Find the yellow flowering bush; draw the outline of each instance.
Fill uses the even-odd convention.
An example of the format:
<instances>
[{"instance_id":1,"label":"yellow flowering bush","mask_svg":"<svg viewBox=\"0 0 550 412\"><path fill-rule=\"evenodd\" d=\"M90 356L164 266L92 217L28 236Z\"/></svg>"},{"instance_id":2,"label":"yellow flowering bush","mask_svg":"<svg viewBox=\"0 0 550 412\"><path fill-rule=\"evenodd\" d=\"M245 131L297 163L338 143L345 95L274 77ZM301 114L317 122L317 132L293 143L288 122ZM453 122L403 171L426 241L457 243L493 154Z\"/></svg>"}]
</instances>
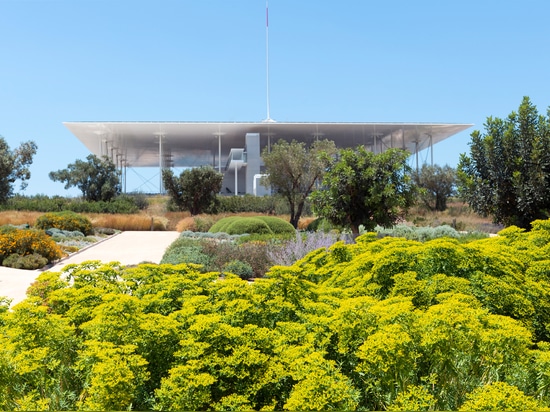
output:
<instances>
[{"instance_id":1,"label":"yellow flowering bush","mask_svg":"<svg viewBox=\"0 0 550 412\"><path fill-rule=\"evenodd\" d=\"M0 233L0 260L3 262L12 255L18 255L22 257L30 255L39 255L46 259L48 263L53 261L62 257L63 253L61 249L44 231L33 229L15 229Z\"/></svg>"},{"instance_id":2,"label":"yellow flowering bush","mask_svg":"<svg viewBox=\"0 0 550 412\"><path fill-rule=\"evenodd\" d=\"M86 217L71 211L64 211L60 212L54 212L46 213L38 218L36 221L36 227L40 229L47 229L54 228L71 231L77 231L81 232L85 235L91 234L93 229L91 221Z\"/></svg>"}]
</instances>

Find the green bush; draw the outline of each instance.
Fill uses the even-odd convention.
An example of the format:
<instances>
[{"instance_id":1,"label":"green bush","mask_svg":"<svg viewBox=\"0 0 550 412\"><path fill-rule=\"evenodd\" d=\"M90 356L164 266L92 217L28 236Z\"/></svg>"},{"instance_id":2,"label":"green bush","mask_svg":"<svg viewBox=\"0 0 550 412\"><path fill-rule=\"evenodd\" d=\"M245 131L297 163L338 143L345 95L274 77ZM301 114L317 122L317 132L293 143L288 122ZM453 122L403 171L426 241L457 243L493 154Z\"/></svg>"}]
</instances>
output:
<instances>
[{"instance_id":1,"label":"green bush","mask_svg":"<svg viewBox=\"0 0 550 412\"><path fill-rule=\"evenodd\" d=\"M44 229L54 228L71 231L79 231L86 235L92 234L92 224L89 219L84 216L78 214L71 211L63 211L61 212L53 212L47 213L39 217L36 222L36 227L40 229Z\"/></svg>"},{"instance_id":2,"label":"green bush","mask_svg":"<svg viewBox=\"0 0 550 412\"><path fill-rule=\"evenodd\" d=\"M9 267L19 269L25 269L32 270L41 268L45 266L48 262L46 258L36 253L31 254L23 256L15 253L10 255L2 261L2 266Z\"/></svg>"},{"instance_id":3,"label":"green bush","mask_svg":"<svg viewBox=\"0 0 550 412\"><path fill-rule=\"evenodd\" d=\"M295 230L291 224L282 219L276 217L268 216L242 217L238 216L232 216L221 219L212 226L209 231L210 233L224 232L231 234L294 234Z\"/></svg>"},{"instance_id":4,"label":"green bush","mask_svg":"<svg viewBox=\"0 0 550 412\"><path fill-rule=\"evenodd\" d=\"M147 200L144 195L121 195L110 201L100 201L94 202L88 201L78 198L65 198L58 196L49 197L44 195L28 196L17 195L10 199L5 204L1 206L1 210L19 210L45 212L56 212L65 210L69 210L78 213L100 213L123 214L132 214L146 208L148 204Z\"/></svg>"},{"instance_id":5,"label":"green bush","mask_svg":"<svg viewBox=\"0 0 550 412\"><path fill-rule=\"evenodd\" d=\"M160 263L163 264L170 264L191 263L203 265L205 269L209 265L211 258L203 252L202 241L189 238L184 238L180 237L169 246L163 256Z\"/></svg>"},{"instance_id":6,"label":"green bush","mask_svg":"<svg viewBox=\"0 0 550 412\"><path fill-rule=\"evenodd\" d=\"M225 231L229 234L273 234L273 232L266 223L262 220L257 218L251 217L244 217L234 221L227 227Z\"/></svg>"},{"instance_id":7,"label":"green bush","mask_svg":"<svg viewBox=\"0 0 550 412\"><path fill-rule=\"evenodd\" d=\"M227 228L228 228L230 224L239 219L242 219L242 217L236 216L232 216L224 218L223 218L219 220L213 225L212 225L208 231L212 233L223 232L227 232Z\"/></svg>"},{"instance_id":8,"label":"green bush","mask_svg":"<svg viewBox=\"0 0 550 412\"><path fill-rule=\"evenodd\" d=\"M243 280L247 280L253 277L254 273L251 265L245 262L238 260L233 260L224 265L223 270L224 273L232 273L238 276Z\"/></svg>"},{"instance_id":9,"label":"green bush","mask_svg":"<svg viewBox=\"0 0 550 412\"><path fill-rule=\"evenodd\" d=\"M280 218L271 216L257 216L256 218L261 220L265 222L274 234L290 234L294 235L296 230L290 223Z\"/></svg>"}]
</instances>

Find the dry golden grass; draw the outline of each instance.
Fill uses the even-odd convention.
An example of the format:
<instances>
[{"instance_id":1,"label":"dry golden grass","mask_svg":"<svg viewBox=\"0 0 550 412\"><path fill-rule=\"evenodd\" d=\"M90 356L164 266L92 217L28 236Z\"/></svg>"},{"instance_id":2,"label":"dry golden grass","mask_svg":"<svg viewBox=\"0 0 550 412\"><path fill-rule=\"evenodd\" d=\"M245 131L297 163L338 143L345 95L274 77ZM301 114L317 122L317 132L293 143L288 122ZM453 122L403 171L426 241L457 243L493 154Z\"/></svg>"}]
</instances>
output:
<instances>
[{"instance_id":1,"label":"dry golden grass","mask_svg":"<svg viewBox=\"0 0 550 412\"><path fill-rule=\"evenodd\" d=\"M187 231L196 231L196 225L195 220L193 217L189 216L190 217L184 217L183 219L179 220L176 226L176 230L180 232Z\"/></svg>"},{"instance_id":2,"label":"dry golden grass","mask_svg":"<svg viewBox=\"0 0 550 412\"><path fill-rule=\"evenodd\" d=\"M450 201L446 210L442 212L430 211L420 205L411 209L406 220L417 226L430 226L435 227L443 224L447 224L453 226L458 230L469 231L480 231L490 233L496 233L502 229L502 226L493 224L491 218L485 218L478 215L465 203L457 201Z\"/></svg>"},{"instance_id":3,"label":"dry golden grass","mask_svg":"<svg viewBox=\"0 0 550 412\"><path fill-rule=\"evenodd\" d=\"M301 217L299 220L298 225L298 229L301 230L305 230L308 226L310 224L318 218L310 216L309 216L307 217Z\"/></svg>"},{"instance_id":4,"label":"dry golden grass","mask_svg":"<svg viewBox=\"0 0 550 412\"><path fill-rule=\"evenodd\" d=\"M86 214L92 223L93 227L97 227L110 228L123 231L146 231L153 230L160 231L165 230L169 220L163 216L151 216L144 214L134 214L130 215L114 214Z\"/></svg>"},{"instance_id":5,"label":"dry golden grass","mask_svg":"<svg viewBox=\"0 0 550 412\"><path fill-rule=\"evenodd\" d=\"M0 225L9 225L7 224L16 225L28 224L33 227L38 217L44 213L39 212L17 211L2 211L0 214Z\"/></svg>"}]
</instances>

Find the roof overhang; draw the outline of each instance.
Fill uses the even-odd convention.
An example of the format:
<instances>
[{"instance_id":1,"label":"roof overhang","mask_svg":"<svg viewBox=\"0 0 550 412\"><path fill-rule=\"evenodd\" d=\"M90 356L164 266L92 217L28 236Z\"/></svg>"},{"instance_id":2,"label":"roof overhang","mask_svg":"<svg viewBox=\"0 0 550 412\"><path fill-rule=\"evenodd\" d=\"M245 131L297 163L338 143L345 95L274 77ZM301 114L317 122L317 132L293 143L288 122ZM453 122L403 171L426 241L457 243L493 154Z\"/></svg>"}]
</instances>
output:
<instances>
[{"instance_id":1,"label":"roof overhang","mask_svg":"<svg viewBox=\"0 0 550 412\"><path fill-rule=\"evenodd\" d=\"M259 133L262 148L281 139L310 143L318 139L328 139L334 141L338 148L353 147L362 145L375 152L380 152L392 147L402 148L414 153L424 149L464 130L470 128L473 124L403 123L374 123L286 122L64 122L65 126L95 155L112 157L120 156L128 166L135 167L159 166L159 153L162 153L163 165L179 167L194 167L204 165L215 165L220 161L225 162L232 148L244 148L246 133Z\"/></svg>"}]
</instances>

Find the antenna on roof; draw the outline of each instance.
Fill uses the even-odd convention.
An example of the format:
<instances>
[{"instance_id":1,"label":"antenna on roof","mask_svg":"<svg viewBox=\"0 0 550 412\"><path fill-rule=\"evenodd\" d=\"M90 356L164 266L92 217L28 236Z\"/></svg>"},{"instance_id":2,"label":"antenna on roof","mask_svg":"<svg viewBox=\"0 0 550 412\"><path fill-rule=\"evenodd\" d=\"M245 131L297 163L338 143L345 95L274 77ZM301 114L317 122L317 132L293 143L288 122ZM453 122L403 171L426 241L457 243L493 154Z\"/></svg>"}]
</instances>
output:
<instances>
[{"instance_id":1,"label":"antenna on roof","mask_svg":"<svg viewBox=\"0 0 550 412\"><path fill-rule=\"evenodd\" d=\"M267 113L267 117L263 122L275 122L275 120L271 119L270 114L270 109L269 86L269 19L268 4L268 0L266 0L266 99Z\"/></svg>"}]
</instances>

